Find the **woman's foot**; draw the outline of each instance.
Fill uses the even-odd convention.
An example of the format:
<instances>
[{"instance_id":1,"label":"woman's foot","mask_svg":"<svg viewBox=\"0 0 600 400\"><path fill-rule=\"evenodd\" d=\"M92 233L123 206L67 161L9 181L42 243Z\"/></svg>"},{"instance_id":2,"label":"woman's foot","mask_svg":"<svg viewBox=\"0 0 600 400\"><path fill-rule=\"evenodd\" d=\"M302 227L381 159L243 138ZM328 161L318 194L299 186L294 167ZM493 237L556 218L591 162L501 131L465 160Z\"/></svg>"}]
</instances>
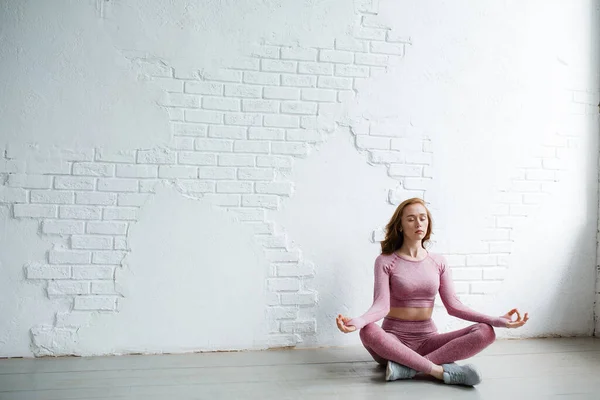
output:
<instances>
[{"instance_id":1,"label":"woman's foot","mask_svg":"<svg viewBox=\"0 0 600 400\"><path fill-rule=\"evenodd\" d=\"M414 377L417 373L417 371L401 364L396 363L392 361L388 361L386 371L386 381L392 381L402 379L410 379Z\"/></svg>"},{"instance_id":2,"label":"woman's foot","mask_svg":"<svg viewBox=\"0 0 600 400\"><path fill-rule=\"evenodd\" d=\"M449 364L443 364L442 366L444 370L443 375L443 379L444 383L449 384L456 384L460 385L473 386L479 384L481 381L481 377L474 365L470 364L465 365L461 366L453 363Z\"/></svg>"}]
</instances>

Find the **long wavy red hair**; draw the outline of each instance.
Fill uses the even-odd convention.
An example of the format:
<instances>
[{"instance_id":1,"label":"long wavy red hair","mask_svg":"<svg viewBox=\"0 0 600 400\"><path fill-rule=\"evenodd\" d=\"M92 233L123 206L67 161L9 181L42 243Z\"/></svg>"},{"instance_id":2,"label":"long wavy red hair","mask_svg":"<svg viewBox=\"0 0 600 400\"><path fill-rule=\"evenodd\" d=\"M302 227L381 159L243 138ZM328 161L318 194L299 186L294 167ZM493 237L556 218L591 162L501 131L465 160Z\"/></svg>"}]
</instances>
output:
<instances>
[{"instance_id":1,"label":"long wavy red hair","mask_svg":"<svg viewBox=\"0 0 600 400\"><path fill-rule=\"evenodd\" d=\"M424 237L421 242L422 247L425 248L425 244L430 238L432 231L432 220L430 212L423 200L419 198L411 198L404 201L398 206L389 222L386 226L386 237L381 243L381 252L384 254L391 254L398 250L402 246L404 239L404 235L402 231L402 226L401 222L404 209L408 206L414 204L421 204L426 210L428 221L428 226Z\"/></svg>"}]
</instances>

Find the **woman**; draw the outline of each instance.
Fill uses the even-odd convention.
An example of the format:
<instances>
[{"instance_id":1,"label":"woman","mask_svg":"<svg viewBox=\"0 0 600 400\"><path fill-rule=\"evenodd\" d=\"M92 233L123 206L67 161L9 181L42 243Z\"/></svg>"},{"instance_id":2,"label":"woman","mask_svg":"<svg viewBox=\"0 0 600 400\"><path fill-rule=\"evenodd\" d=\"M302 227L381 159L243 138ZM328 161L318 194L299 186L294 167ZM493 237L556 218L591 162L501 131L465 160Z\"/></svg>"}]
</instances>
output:
<instances>
[{"instance_id":1,"label":"woman","mask_svg":"<svg viewBox=\"0 0 600 400\"><path fill-rule=\"evenodd\" d=\"M369 310L361 316L353 319L340 315L336 319L338 328L346 334L360 329L360 338L366 349L379 364L387 365L385 380L410 379L420 372L431 375L449 384L477 385L481 380L478 372L472 364L460 366L453 361L466 359L480 352L495 340L494 327L516 328L524 325L529 318L527 312L522 319L518 309L513 309L501 317L488 316L474 311L462 304L454 292L450 270L444 256L428 253L423 244L430 239L432 229L431 216L423 201L418 198L411 198L399 205L386 227L386 238L381 243L382 254L375 260L374 301ZM435 296L438 291L445 307L451 316L478 323L457 331L440 334L431 318ZM381 327L374 323L384 317ZM511 320L516 313L517 319Z\"/></svg>"}]
</instances>

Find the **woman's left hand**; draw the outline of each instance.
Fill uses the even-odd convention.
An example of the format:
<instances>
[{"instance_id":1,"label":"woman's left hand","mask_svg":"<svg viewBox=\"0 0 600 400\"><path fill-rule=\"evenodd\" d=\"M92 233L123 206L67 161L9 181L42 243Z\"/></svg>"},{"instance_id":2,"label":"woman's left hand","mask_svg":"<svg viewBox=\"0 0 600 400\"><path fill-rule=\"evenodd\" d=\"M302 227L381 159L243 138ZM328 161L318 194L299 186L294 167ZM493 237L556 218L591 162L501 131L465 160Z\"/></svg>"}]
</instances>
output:
<instances>
[{"instance_id":1,"label":"woman's left hand","mask_svg":"<svg viewBox=\"0 0 600 400\"><path fill-rule=\"evenodd\" d=\"M523 318L521 318L521 314L519 312L517 308L511 310L501 317L508 319L509 320L506 325L507 328L517 328L523 326L527 322L529 318L527 313L524 314ZM512 317L515 313L517 315L517 319L513 321Z\"/></svg>"},{"instance_id":2,"label":"woman's left hand","mask_svg":"<svg viewBox=\"0 0 600 400\"><path fill-rule=\"evenodd\" d=\"M352 325L347 325L347 324L351 319L340 314L339 314L336 319L336 323L338 327L338 329L344 333L348 333L356 331L356 327Z\"/></svg>"}]
</instances>

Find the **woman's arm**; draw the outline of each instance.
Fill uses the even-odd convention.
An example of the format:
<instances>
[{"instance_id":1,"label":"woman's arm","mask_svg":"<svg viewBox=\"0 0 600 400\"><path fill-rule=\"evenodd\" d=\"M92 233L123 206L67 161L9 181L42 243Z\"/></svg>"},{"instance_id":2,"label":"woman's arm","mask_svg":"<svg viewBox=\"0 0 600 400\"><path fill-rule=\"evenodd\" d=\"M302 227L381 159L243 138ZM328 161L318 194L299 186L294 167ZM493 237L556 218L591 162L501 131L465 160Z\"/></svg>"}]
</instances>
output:
<instances>
[{"instance_id":1,"label":"woman's arm","mask_svg":"<svg viewBox=\"0 0 600 400\"><path fill-rule=\"evenodd\" d=\"M462 303L457 297L455 292L450 269L447 267L445 259L442 257L440 268L440 284L439 291L441 299L449 315L465 320L474 322L485 323L495 327L506 327L510 319L505 317L494 317L479 313L471 309Z\"/></svg>"},{"instance_id":2,"label":"woman's arm","mask_svg":"<svg viewBox=\"0 0 600 400\"><path fill-rule=\"evenodd\" d=\"M375 261L374 272L374 297L372 306L362 315L359 317L354 318L345 323L348 325L352 325L359 329L370 323L375 322L386 316L390 309L390 300L389 267L385 262L383 257L379 256Z\"/></svg>"}]
</instances>

